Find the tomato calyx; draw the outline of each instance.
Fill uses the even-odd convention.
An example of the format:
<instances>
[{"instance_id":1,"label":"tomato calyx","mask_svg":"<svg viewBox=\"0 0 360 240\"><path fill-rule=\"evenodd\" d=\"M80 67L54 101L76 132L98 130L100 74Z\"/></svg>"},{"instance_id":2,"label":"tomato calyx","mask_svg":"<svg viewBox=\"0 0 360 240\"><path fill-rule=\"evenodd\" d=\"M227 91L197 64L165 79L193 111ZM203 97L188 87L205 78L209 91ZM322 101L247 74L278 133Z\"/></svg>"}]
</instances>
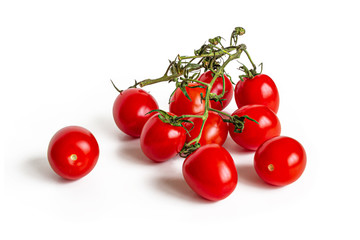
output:
<instances>
[{"instance_id":1,"label":"tomato calyx","mask_svg":"<svg viewBox=\"0 0 360 240\"><path fill-rule=\"evenodd\" d=\"M214 93L210 93L209 95L209 99L215 102L219 102L221 105L222 108L223 106L223 101L227 100L221 96Z\"/></svg>"},{"instance_id":2,"label":"tomato calyx","mask_svg":"<svg viewBox=\"0 0 360 240\"><path fill-rule=\"evenodd\" d=\"M187 99L189 99L189 101L193 101L186 90L187 86L189 88L205 88L205 87L199 84L197 85L191 86L188 84L192 82L197 82L199 83L199 81L197 81L194 79L190 78L186 78L180 77L180 82L179 79L174 80L176 83L176 87L172 93L171 94L169 100L169 105L171 101L171 100L177 89L180 89ZM202 95L201 95L202 97L200 98L205 99ZM207 83L202 83L201 81L201 84L205 84ZM195 72L195 74L193 76L197 74Z\"/></svg>"},{"instance_id":3,"label":"tomato calyx","mask_svg":"<svg viewBox=\"0 0 360 240\"><path fill-rule=\"evenodd\" d=\"M249 69L242 63L240 63L241 65L238 69L242 71L245 74L240 75L239 77L241 81L244 81L244 78L251 79L255 77L256 76L261 74L263 70L263 63L259 64L259 65L261 68L260 72L257 72L256 67L252 68L253 69Z\"/></svg>"},{"instance_id":4,"label":"tomato calyx","mask_svg":"<svg viewBox=\"0 0 360 240\"><path fill-rule=\"evenodd\" d=\"M230 123L234 125L234 132L238 133L242 133L243 130L245 126L245 119L247 119L259 124L257 121L247 115L240 116L236 115L230 115L216 109L210 108L209 109L210 111L217 112L224 122ZM226 116L226 118L223 117Z\"/></svg>"},{"instance_id":5,"label":"tomato calyx","mask_svg":"<svg viewBox=\"0 0 360 240\"><path fill-rule=\"evenodd\" d=\"M225 75L227 76L232 84L234 85L236 84L232 81L231 76L224 72L226 71L222 70L220 73L222 80L222 92L219 94L211 93L210 91L209 98L209 99L215 102L219 102L221 105L222 108L223 106L223 101L225 101L228 99L224 98L223 98L226 92L225 89ZM212 71L212 77L214 77L216 73L217 72Z\"/></svg>"},{"instance_id":6,"label":"tomato calyx","mask_svg":"<svg viewBox=\"0 0 360 240\"><path fill-rule=\"evenodd\" d=\"M146 114L149 114L153 112L157 112L159 113L158 118L163 122L167 124L172 124L170 125L184 128L187 134L190 135L190 131L194 128L195 125L193 121L189 120L183 118L183 116L177 116L173 114L169 113L160 109L156 109L149 112ZM179 156L185 158L190 155L190 154L202 146L197 142L189 144L185 143L182 149L179 153ZM186 128L184 123L189 123L192 125L190 129Z\"/></svg>"},{"instance_id":7,"label":"tomato calyx","mask_svg":"<svg viewBox=\"0 0 360 240\"><path fill-rule=\"evenodd\" d=\"M201 144L197 142L196 143L190 144L185 144L182 149L179 153L179 156L183 158L186 158L187 157L199 148L201 147Z\"/></svg>"},{"instance_id":8,"label":"tomato calyx","mask_svg":"<svg viewBox=\"0 0 360 240\"><path fill-rule=\"evenodd\" d=\"M245 74L240 75L239 77L241 81L244 81L244 78L246 78L250 79L256 76L261 74L263 70L263 63L260 63L259 66L261 68L260 72L257 72L257 67L253 61L252 60L248 51L245 48L244 52L247 56L252 66L252 69L248 69L243 63L239 62L242 65L237 69L243 72Z\"/></svg>"},{"instance_id":9,"label":"tomato calyx","mask_svg":"<svg viewBox=\"0 0 360 240\"><path fill-rule=\"evenodd\" d=\"M187 134L191 134L188 132L191 131L194 127L194 123L191 121L175 115L167 113L167 112L160 109L155 109L145 114L149 114L153 112L157 112L159 113L158 118L163 122L169 124L173 126L180 127L184 128ZM192 124L192 126L190 130L189 130L185 127L183 123L188 123Z\"/></svg>"},{"instance_id":10,"label":"tomato calyx","mask_svg":"<svg viewBox=\"0 0 360 240\"><path fill-rule=\"evenodd\" d=\"M245 126L245 119L251 120L252 121L258 124L260 124L257 121L251 118L247 115L240 116L234 115L233 116L229 116L230 118L228 119L222 118L224 122L227 122L233 124L235 128L234 131L236 133L242 133Z\"/></svg>"}]
</instances>

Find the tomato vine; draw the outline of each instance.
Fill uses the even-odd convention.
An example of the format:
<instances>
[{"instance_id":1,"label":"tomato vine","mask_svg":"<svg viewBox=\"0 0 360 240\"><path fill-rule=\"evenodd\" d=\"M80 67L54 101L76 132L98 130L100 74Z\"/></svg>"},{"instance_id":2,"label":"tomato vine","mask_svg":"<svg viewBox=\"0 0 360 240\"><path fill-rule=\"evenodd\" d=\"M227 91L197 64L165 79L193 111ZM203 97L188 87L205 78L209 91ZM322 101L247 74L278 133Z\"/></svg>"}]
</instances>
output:
<instances>
[{"instance_id":1,"label":"tomato vine","mask_svg":"<svg viewBox=\"0 0 360 240\"><path fill-rule=\"evenodd\" d=\"M200 85L196 87L206 87L205 96L202 96L202 100L205 101L204 113L198 115L186 114L180 116L172 117L172 124L177 121L176 125L181 125L185 118L202 118L202 124L199 135L185 144L179 154L184 158L200 147L199 141L201 138L205 123L208 117L208 112L213 111L218 113L222 116L228 116L222 120L234 124L236 132L241 132L244 127L245 119L256 121L247 116L238 117L229 115L219 110L214 109L210 107L210 99L222 103L225 92L225 74L228 76L225 71L225 67L232 61L239 58L244 51L250 61L254 69L250 71L245 66L241 67L246 74L251 76L256 73L256 67L250 57L245 44L237 44L239 37L245 34L245 29L237 26L231 34L230 42L230 46L225 47L222 43L223 38L219 36L210 39L197 50L195 50L193 56L183 56L177 55L173 61L169 60L169 64L163 76L153 79L145 79L141 81L135 81L134 85L130 86L129 88L143 87L161 82L175 82L176 87L171 96L173 95L176 89L180 89L189 100L191 100L185 88L192 82ZM219 95L210 92L218 76L223 79L223 90ZM203 82L198 80L201 70L207 71L209 70L213 73L213 77L210 83ZM122 91L117 89L120 93ZM234 83L230 80L233 85Z\"/></svg>"}]
</instances>

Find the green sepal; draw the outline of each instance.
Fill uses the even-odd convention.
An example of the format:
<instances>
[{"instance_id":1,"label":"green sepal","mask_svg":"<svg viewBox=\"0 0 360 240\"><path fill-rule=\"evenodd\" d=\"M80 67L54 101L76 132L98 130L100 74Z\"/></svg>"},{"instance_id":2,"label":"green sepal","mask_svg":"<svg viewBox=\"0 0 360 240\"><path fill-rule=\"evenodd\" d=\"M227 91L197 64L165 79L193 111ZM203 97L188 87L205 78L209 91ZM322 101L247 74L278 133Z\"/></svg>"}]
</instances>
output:
<instances>
[{"instance_id":1,"label":"green sepal","mask_svg":"<svg viewBox=\"0 0 360 240\"><path fill-rule=\"evenodd\" d=\"M159 113L159 117L163 122L167 119L169 119L173 116L169 115L166 111L159 109L155 109L153 110L152 110L145 114L146 115L154 112L158 112Z\"/></svg>"},{"instance_id":2,"label":"green sepal","mask_svg":"<svg viewBox=\"0 0 360 240\"><path fill-rule=\"evenodd\" d=\"M259 124L257 121L251 118L247 115L240 116L234 115L229 119L224 119L223 117L223 121L226 122L230 123L234 125L234 132L237 133L242 133L245 126L245 119L247 119L256 123Z\"/></svg>"},{"instance_id":3,"label":"green sepal","mask_svg":"<svg viewBox=\"0 0 360 240\"><path fill-rule=\"evenodd\" d=\"M243 63L239 62L241 65L238 69L241 70L244 74L240 76L239 76L241 80L241 77L253 78L254 77L251 71L251 70L248 69Z\"/></svg>"},{"instance_id":4,"label":"green sepal","mask_svg":"<svg viewBox=\"0 0 360 240\"><path fill-rule=\"evenodd\" d=\"M173 126L180 127L184 128L184 129L189 136L191 136L190 135L189 131L191 131L194 127L194 122L186 119L182 119L182 118L175 115L171 115L165 111L160 109L155 109L145 114L149 114L154 112L158 112L159 113L158 118L163 122L169 124ZM183 125L186 121L186 123L191 123L192 125L191 129L189 130Z\"/></svg>"},{"instance_id":5,"label":"green sepal","mask_svg":"<svg viewBox=\"0 0 360 240\"><path fill-rule=\"evenodd\" d=\"M188 94L185 87L181 86L180 89L186 97L188 99L191 101L192 101L192 100Z\"/></svg>"},{"instance_id":6,"label":"green sepal","mask_svg":"<svg viewBox=\"0 0 360 240\"><path fill-rule=\"evenodd\" d=\"M199 75L200 77L200 72L197 72L190 76L190 79L196 79L194 80L198 79Z\"/></svg>"},{"instance_id":7,"label":"green sepal","mask_svg":"<svg viewBox=\"0 0 360 240\"><path fill-rule=\"evenodd\" d=\"M189 145L186 143L183 147L181 151L179 152L179 156L185 158L195 151L202 146L201 145L200 143L196 143Z\"/></svg>"},{"instance_id":8,"label":"green sepal","mask_svg":"<svg viewBox=\"0 0 360 240\"><path fill-rule=\"evenodd\" d=\"M219 95L218 95L214 93L210 93L209 98L211 100L215 102L220 102L221 106L223 106L223 101L227 100L224 98L220 98Z\"/></svg>"}]
</instances>

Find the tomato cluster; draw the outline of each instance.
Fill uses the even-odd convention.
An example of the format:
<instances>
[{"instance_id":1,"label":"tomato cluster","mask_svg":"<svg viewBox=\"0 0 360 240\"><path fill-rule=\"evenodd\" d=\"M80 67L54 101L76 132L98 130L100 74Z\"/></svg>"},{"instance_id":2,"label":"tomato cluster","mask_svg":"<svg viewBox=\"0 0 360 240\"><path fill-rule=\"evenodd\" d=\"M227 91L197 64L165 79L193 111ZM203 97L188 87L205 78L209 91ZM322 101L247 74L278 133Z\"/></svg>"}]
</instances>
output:
<instances>
[{"instance_id":1,"label":"tomato cluster","mask_svg":"<svg viewBox=\"0 0 360 240\"><path fill-rule=\"evenodd\" d=\"M216 201L226 198L235 190L238 179L236 163L229 152L223 146L229 134L235 145L254 152L254 167L256 172L264 182L277 186L287 185L297 180L302 174L306 165L306 153L301 144L293 138L281 136L281 125L277 113L279 106L279 92L273 80L267 75L257 72L244 44L236 45L238 39L245 31L241 28L236 28L232 34L230 47L225 48L220 43L221 37L212 38L197 51L193 57L179 57L170 64L166 73L163 77L153 80L149 79L139 82L127 89L119 92L113 106L113 118L118 128L127 135L140 139L140 148L149 159L157 163L166 161L178 155L185 158L182 169L184 179L192 190L205 199ZM51 166L57 174L67 179L73 180L83 177L93 169L99 156L99 147L93 135L86 129L79 127L67 127L56 133L49 144L48 157ZM167 111L161 110L155 98L137 86L141 87L163 81L176 82L176 87L171 95ZM243 66L239 68L245 72L235 85L225 71L225 67L230 61L240 57L241 52L245 52L254 68L250 70ZM238 108L231 115L221 111L229 105L234 97ZM200 59L197 64L192 62L196 59ZM194 70L196 74L190 75Z\"/></svg>"},{"instance_id":2,"label":"tomato cluster","mask_svg":"<svg viewBox=\"0 0 360 240\"><path fill-rule=\"evenodd\" d=\"M146 156L155 162L162 162L170 159L179 154L186 144L197 144L201 146L185 158L183 165L183 170L184 179L195 192L206 199L214 201L224 199L235 189L237 182L237 172L233 158L227 150L222 147L229 133L234 142L243 148L255 151L254 166L259 176L266 182L273 185L283 186L293 182L301 175L304 170L306 162L305 152L301 144L292 138L280 136L281 130L280 122L276 114L279 104L279 97L276 85L267 75L259 74L252 78L245 78L237 83L235 89L235 95L230 80L224 74L224 84L222 76L213 81L216 88L215 94L221 94L223 85L228 98L222 103L210 100L208 113L204 122L204 114L206 103L203 97L206 93L206 88L201 88L199 83L190 83L185 87L188 98L179 87L171 98L168 112L155 114L144 124L140 119L145 116L139 116L138 127L142 129L140 137L141 149ZM220 111L228 105L234 94L238 109L230 116L223 116ZM207 71L198 78L200 82L210 83L214 75L211 71ZM238 119L247 115L243 122L244 126L239 132L236 125L229 120L234 117ZM136 108L146 107L153 97L148 93L148 101L138 101ZM134 103L130 98L121 100L125 106ZM184 122L176 122L177 116L184 116ZM119 97L115 102L114 106L118 106ZM133 89L127 89L122 94ZM154 106L152 110L157 110Z\"/></svg>"}]
</instances>

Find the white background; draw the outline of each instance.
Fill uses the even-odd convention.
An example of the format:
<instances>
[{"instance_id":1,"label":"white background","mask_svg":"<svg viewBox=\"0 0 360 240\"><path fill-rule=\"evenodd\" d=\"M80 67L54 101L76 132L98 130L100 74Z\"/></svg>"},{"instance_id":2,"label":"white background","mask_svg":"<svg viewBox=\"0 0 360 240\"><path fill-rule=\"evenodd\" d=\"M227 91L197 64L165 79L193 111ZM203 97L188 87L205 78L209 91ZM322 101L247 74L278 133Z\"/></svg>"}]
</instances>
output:
<instances>
[{"instance_id":1,"label":"white background","mask_svg":"<svg viewBox=\"0 0 360 240\"><path fill-rule=\"evenodd\" d=\"M201 1L52 1L5 1L0 2L0 36L1 158L0 239L226 239L329 239L359 239L359 179L360 159L358 153L359 133L359 80L358 73L360 48L359 25L360 19L356 1ZM182 159L178 158L162 164L154 164L143 155L139 147L139 140L127 137L116 128L112 118L112 105L117 93L109 82L111 78L122 90L140 79L161 77L170 60L178 54L190 55L210 37L223 36L227 41L235 26L243 26L248 31L240 40L247 45L254 62L264 62L264 72L272 77L279 89L281 101L278 115L282 124L282 135L290 136L301 142L307 151L308 163L303 176L295 183L282 188L269 187L259 179L252 167L253 153L241 151L229 138L225 145L235 160L239 176L238 186L231 196L223 201L212 203L200 198L187 187L181 174ZM101 152L98 164L90 174L79 181L64 181L52 172L46 157L48 143L55 132L68 125L78 125L88 128L98 140ZM163 83L145 88L157 98L162 109L167 109L167 99L174 86ZM235 81L240 73L235 62L227 69ZM226 111L231 112L237 109L233 101ZM240 61L247 63L244 55Z\"/></svg>"}]
</instances>

